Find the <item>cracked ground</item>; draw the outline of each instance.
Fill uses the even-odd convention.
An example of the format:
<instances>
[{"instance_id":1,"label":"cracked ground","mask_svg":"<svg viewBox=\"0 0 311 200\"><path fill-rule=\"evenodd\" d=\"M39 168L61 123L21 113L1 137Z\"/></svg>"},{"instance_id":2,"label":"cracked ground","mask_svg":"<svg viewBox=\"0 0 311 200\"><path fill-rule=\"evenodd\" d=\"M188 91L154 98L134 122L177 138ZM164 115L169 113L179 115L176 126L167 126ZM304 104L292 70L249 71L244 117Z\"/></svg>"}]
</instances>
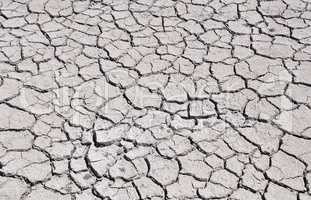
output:
<instances>
[{"instance_id":1,"label":"cracked ground","mask_svg":"<svg viewBox=\"0 0 311 200\"><path fill-rule=\"evenodd\" d=\"M311 200L311 0L93 0L0 0L0 200L189 200L210 199L233 200Z\"/></svg>"}]
</instances>

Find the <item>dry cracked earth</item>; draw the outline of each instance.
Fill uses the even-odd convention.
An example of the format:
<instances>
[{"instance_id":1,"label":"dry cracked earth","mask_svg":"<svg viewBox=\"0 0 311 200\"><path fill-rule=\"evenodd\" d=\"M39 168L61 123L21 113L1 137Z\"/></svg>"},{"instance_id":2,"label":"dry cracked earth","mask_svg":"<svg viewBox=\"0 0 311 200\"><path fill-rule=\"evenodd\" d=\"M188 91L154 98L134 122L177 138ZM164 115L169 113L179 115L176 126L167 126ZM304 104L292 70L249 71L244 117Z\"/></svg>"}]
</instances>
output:
<instances>
[{"instance_id":1,"label":"dry cracked earth","mask_svg":"<svg viewBox=\"0 0 311 200\"><path fill-rule=\"evenodd\" d=\"M242 200L311 200L311 1L306 0L96 0L0 0L0 200L197 200L201 199Z\"/></svg>"}]
</instances>

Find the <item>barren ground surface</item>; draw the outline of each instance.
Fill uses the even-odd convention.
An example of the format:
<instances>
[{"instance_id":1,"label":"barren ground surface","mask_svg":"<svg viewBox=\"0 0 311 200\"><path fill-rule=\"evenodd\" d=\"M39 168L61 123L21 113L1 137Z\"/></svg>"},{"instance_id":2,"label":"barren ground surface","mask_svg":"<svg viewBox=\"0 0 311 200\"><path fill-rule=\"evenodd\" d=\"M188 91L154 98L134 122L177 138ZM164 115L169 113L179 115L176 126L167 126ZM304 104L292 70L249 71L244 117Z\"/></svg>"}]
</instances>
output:
<instances>
[{"instance_id":1,"label":"barren ground surface","mask_svg":"<svg viewBox=\"0 0 311 200\"><path fill-rule=\"evenodd\" d=\"M242 200L311 200L311 1L306 0L96 0L0 0L0 200L197 200L201 199Z\"/></svg>"}]
</instances>

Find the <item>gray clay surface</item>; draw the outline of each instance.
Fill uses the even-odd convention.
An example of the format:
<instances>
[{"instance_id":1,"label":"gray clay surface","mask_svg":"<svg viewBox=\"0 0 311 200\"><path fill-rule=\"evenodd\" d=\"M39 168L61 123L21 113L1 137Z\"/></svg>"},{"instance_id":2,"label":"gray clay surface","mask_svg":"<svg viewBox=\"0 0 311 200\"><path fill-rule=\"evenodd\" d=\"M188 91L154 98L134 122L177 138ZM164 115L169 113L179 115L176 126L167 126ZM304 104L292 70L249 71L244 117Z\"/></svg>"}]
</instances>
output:
<instances>
[{"instance_id":1,"label":"gray clay surface","mask_svg":"<svg viewBox=\"0 0 311 200\"><path fill-rule=\"evenodd\" d=\"M190 200L209 199L232 200L311 200L311 0L0 0L0 200Z\"/></svg>"}]
</instances>

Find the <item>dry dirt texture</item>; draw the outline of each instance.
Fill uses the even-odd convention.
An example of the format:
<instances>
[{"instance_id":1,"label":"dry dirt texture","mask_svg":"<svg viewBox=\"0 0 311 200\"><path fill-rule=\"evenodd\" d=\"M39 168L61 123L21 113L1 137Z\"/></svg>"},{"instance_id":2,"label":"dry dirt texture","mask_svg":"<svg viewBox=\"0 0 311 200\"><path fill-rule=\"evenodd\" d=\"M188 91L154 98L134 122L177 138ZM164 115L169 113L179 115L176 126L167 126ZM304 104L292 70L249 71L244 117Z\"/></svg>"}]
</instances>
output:
<instances>
[{"instance_id":1,"label":"dry dirt texture","mask_svg":"<svg viewBox=\"0 0 311 200\"><path fill-rule=\"evenodd\" d=\"M209 199L232 200L311 200L311 0L0 0L0 200L190 200Z\"/></svg>"}]
</instances>

